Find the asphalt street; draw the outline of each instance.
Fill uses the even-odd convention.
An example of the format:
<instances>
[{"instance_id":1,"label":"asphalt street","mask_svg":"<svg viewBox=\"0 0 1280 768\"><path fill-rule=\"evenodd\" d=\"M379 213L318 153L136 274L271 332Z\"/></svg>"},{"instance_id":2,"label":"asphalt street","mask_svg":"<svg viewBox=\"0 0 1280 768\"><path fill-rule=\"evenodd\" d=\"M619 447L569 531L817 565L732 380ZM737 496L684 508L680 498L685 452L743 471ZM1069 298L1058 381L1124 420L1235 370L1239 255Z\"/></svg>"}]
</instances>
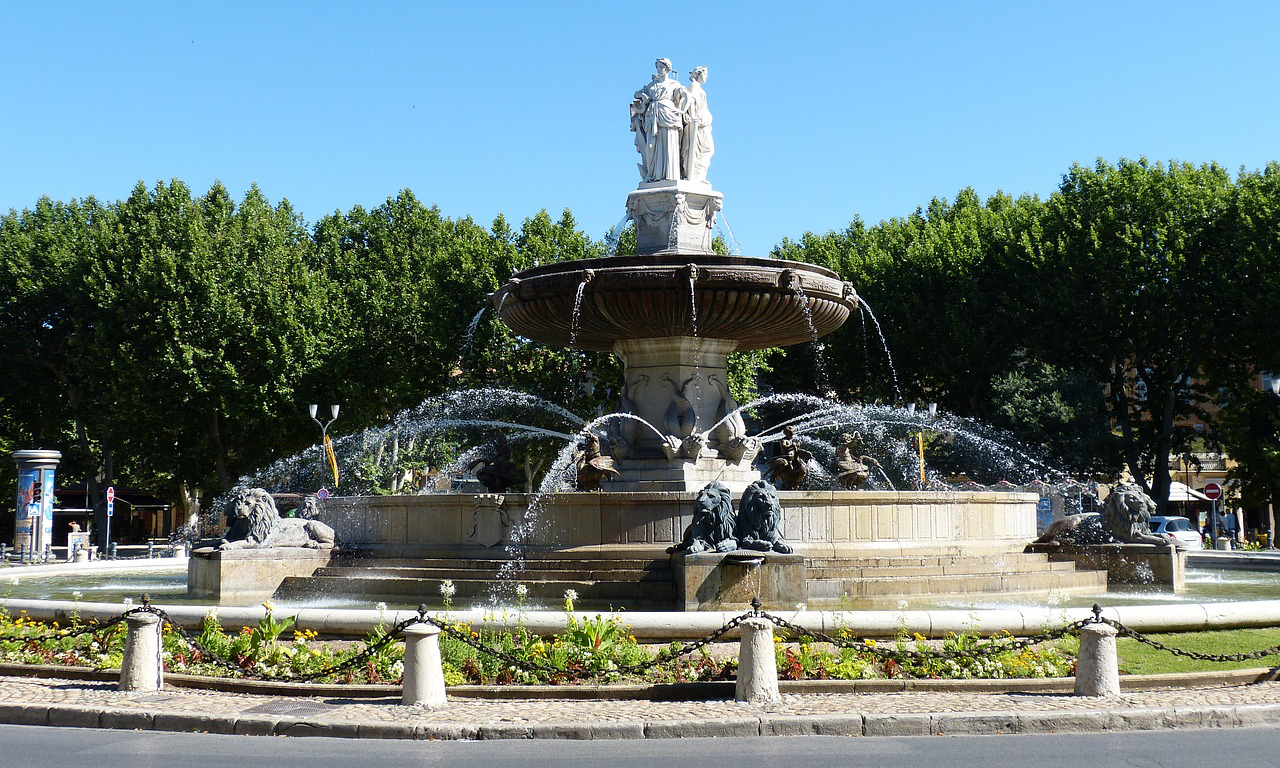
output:
<instances>
[{"instance_id":1,"label":"asphalt street","mask_svg":"<svg viewBox=\"0 0 1280 768\"><path fill-rule=\"evenodd\" d=\"M238 768L253 764L284 768L317 768L327 766L370 768L447 765L456 768L596 766L650 768L679 760L747 768L770 765L797 768L844 766L895 768L946 766L950 768L1125 766L1156 768L1184 766L1195 768L1224 763L1252 768L1280 768L1280 728L1205 729L1075 734L909 737L787 737L602 741L511 740L466 742L426 742L192 734L0 725L0 766L18 768L89 765L99 768L171 768L175 765Z\"/></svg>"}]
</instances>

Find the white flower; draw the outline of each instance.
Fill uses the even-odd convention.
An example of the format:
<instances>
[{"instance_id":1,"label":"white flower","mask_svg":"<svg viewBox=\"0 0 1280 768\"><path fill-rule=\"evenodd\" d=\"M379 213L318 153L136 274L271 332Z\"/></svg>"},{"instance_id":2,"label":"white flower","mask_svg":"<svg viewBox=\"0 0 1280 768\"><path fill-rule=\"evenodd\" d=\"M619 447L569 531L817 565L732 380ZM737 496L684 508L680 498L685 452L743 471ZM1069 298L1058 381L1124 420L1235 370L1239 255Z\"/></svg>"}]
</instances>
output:
<instances>
[{"instance_id":1,"label":"white flower","mask_svg":"<svg viewBox=\"0 0 1280 768\"><path fill-rule=\"evenodd\" d=\"M453 596L456 592L456 587L452 581L446 579L441 582L439 588L441 595L448 597Z\"/></svg>"},{"instance_id":2,"label":"white flower","mask_svg":"<svg viewBox=\"0 0 1280 768\"><path fill-rule=\"evenodd\" d=\"M77 590L72 592L73 599L77 601L83 597L83 593Z\"/></svg>"},{"instance_id":3,"label":"white flower","mask_svg":"<svg viewBox=\"0 0 1280 768\"><path fill-rule=\"evenodd\" d=\"M387 603L383 602L378 602L375 606L376 610L381 614L386 612L387 608Z\"/></svg>"},{"instance_id":4,"label":"white flower","mask_svg":"<svg viewBox=\"0 0 1280 768\"><path fill-rule=\"evenodd\" d=\"M807 605L804 601L796 604L795 609L798 612L802 612L807 610Z\"/></svg>"},{"instance_id":5,"label":"white flower","mask_svg":"<svg viewBox=\"0 0 1280 768\"><path fill-rule=\"evenodd\" d=\"M566 590L564 594L566 600L572 602L576 602L578 599L578 594L575 590L571 588Z\"/></svg>"},{"instance_id":6,"label":"white flower","mask_svg":"<svg viewBox=\"0 0 1280 768\"><path fill-rule=\"evenodd\" d=\"M899 611L903 611L907 610L908 606L908 601L904 600L899 600L897 603L897 608Z\"/></svg>"},{"instance_id":7,"label":"white flower","mask_svg":"<svg viewBox=\"0 0 1280 768\"><path fill-rule=\"evenodd\" d=\"M127 608L132 607L133 603L133 599L129 597L123 598L123 605Z\"/></svg>"},{"instance_id":8,"label":"white flower","mask_svg":"<svg viewBox=\"0 0 1280 768\"><path fill-rule=\"evenodd\" d=\"M528 593L528 586L524 584L516 584L515 591L518 597L522 598L527 597Z\"/></svg>"}]
</instances>

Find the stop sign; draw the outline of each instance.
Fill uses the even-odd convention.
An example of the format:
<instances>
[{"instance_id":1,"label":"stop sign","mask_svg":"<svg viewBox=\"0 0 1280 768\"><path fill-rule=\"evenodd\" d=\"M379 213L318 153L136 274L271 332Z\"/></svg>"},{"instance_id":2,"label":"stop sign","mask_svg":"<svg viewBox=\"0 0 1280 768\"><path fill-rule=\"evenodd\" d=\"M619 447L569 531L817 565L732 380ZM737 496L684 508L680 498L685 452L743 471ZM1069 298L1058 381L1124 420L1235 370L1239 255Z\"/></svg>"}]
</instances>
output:
<instances>
[{"instance_id":1,"label":"stop sign","mask_svg":"<svg viewBox=\"0 0 1280 768\"><path fill-rule=\"evenodd\" d=\"M1211 500L1216 500L1222 497L1223 487L1217 483L1207 483L1202 492Z\"/></svg>"}]
</instances>

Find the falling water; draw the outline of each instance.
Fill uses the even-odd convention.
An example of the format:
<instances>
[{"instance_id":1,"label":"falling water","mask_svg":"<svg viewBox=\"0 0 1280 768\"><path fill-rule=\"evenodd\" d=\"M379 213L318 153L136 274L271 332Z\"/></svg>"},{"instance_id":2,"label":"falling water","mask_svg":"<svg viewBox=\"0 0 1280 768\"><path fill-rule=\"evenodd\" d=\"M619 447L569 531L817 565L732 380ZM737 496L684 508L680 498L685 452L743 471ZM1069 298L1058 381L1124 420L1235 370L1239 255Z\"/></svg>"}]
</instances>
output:
<instances>
[{"instance_id":1,"label":"falling water","mask_svg":"<svg viewBox=\"0 0 1280 768\"><path fill-rule=\"evenodd\" d=\"M688 278L690 297L690 307L691 331L693 336L698 336L698 320L696 294L697 266L690 264L688 270Z\"/></svg>"},{"instance_id":2,"label":"falling water","mask_svg":"<svg viewBox=\"0 0 1280 768\"><path fill-rule=\"evenodd\" d=\"M488 310L489 304L486 302L478 312L472 318L465 332L460 349L460 356L465 358L472 345L474 334L484 313ZM503 300L504 302L506 297L504 293Z\"/></svg>"},{"instance_id":3,"label":"falling water","mask_svg":"<svg viewBox=\"0 0 1280 768\"><path fill-rule=\"evenodd\" d=\"M876 330L882 345L892 378L895 399L901 399L901 392L897 372L890 351L879 322L871 308L864 299L859 298L859 302L860 306L871 320Z\"/></svg>"},{"instance_id":4,"label":"falling water","mask_svg":"<svg viewBox=\"0 0 1280 768\"><path fill-rule=\"evenodd\" d=\"M581 305L587 281L585 279L577 286L571 318L570 348L575 348L579 329Z\"/></svg>"},{"instance_id":5,"label":"falling water","mask_svg":"<svg viewBox=\"0 0 1280 768\"><path fill-rule=\"evenodd\" d=\"M612 257L616 255L617 248L619 244L621 235L626 225L631 219L630 213L626 213L605 238L606 252L606 256Z\"/></svg>"},{"instance_id":6,"label":"falling water","mask_svg":"<svg viewBox=\"0 0 1280 768\"><path fill-rule=\"evenodd\" d=\"M741 247L735 236L722 210L717 215L717 227L719 230L722 226L721 232L730 248L730 254L734 256L741 256Z\"/></svg>"}]
</instances>

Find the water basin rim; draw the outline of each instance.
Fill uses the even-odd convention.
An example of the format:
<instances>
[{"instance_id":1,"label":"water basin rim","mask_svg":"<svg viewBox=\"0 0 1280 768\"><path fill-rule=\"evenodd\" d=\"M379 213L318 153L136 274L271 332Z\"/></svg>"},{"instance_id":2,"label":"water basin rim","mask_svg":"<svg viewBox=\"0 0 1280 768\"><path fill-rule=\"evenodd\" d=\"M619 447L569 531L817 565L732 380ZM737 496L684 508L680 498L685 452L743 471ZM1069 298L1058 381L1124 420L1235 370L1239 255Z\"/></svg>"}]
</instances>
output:
<instances>
[{"instance_id":1,"label":"water basin rim","mask_svg":"<svg viewBox=\"0 0 1280 768\"><path fill-rule=\"evenodd\" d=\"M590 270L598 271L619 268L650 267L659 268L681 268L693 265L700 268L735 267L750 267L775 269L780 271L788 269L815 274L840 283L845 281L836 272L816 264L768 257L755 257L685 254L665 254L637 255L609 256L550 263L528 268L515 274L514 278L525 279L567 272Z\"/></svg>"}]
</instances>

